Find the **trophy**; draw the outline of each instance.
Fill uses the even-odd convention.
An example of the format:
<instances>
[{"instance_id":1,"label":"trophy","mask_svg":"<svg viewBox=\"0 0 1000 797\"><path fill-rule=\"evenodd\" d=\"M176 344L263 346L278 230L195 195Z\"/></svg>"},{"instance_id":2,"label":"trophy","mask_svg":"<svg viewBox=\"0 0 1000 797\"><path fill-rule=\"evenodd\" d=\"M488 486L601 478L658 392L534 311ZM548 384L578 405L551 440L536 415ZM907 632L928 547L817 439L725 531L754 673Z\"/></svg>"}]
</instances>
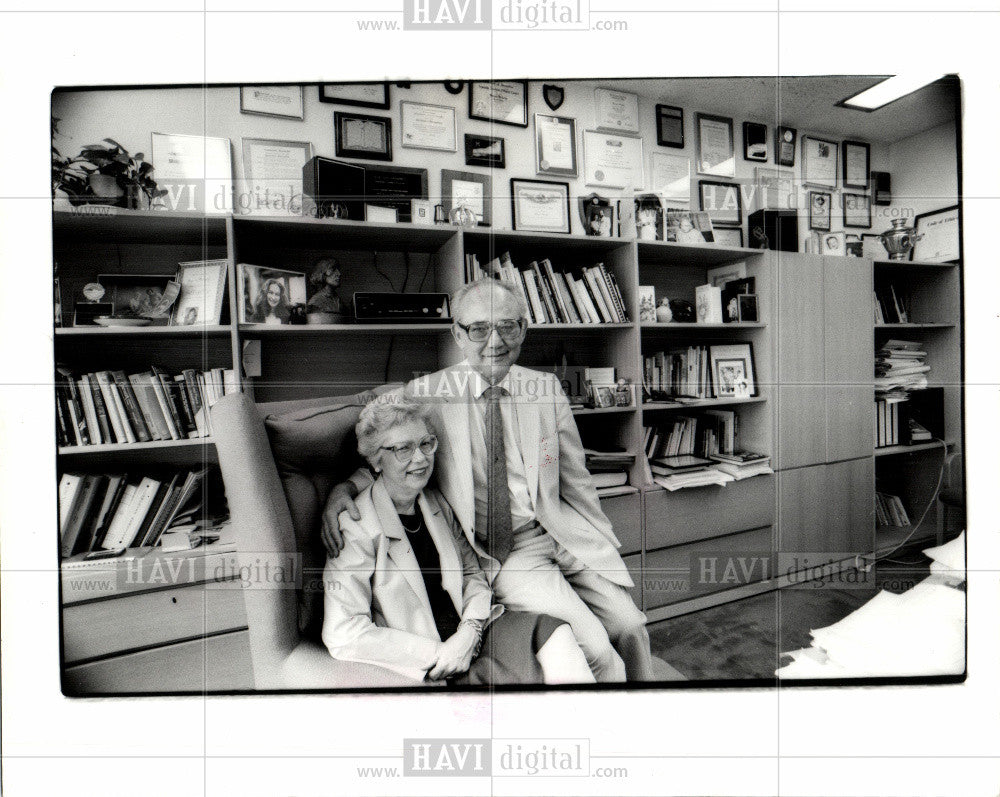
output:
<instances>
[{"instance_id":1,"label":"trophy","mask_svg":"<svg viewBox=\"0 0 1000 797\"><path fill-rule=\"evenodd\" d=\"M899 261L907 259L915 243L922 238L922 234L915 234L915 229L906 226L906 219L896 219L891 221L892 228L882 233L880 238L889 255L890 260Z\"/></svg>"}]
</instances>

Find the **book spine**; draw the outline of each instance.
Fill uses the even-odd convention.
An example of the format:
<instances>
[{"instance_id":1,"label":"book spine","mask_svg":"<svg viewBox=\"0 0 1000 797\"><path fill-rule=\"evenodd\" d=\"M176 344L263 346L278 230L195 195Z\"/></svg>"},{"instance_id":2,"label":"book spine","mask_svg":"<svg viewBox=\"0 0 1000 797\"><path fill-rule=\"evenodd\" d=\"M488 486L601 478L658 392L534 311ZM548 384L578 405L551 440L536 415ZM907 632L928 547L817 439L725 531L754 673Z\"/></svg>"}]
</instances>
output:
<instances>
[{"instance_id":1,"label":"book spine","mask_svg":"<svg viewBox=\"0 0 1000 797\"><path fill-rule=\"evenodd\" d=\"M624 312L624 308L619 305L610 276L603 263L596 264L600 277L600 285L610 308L615 317L615 321L619 323L625 321Z\"/></svg>"},{"instance_id":2,"label":"book spine","mask_svg":"<svg viewBox=\"0 0 1000 797\"><path fill-rule=\"evenodd\" d=\"M570 323L572 320L571 314L565 304L563 296L559 289L559 285L557 277L552 267L551 262L547 259L542 259L541 264L547 283L551 288L556 305L563 322Z\"/></svg>"},{"instance_id":3,"label":"book spine","mask_svg":"<svg viewBox=\"0 0 1000 797\"><path fill-rule=\"evenodd\" d=\"M197 431L199 437L207 437L207 427L205 417L206 410L202 401L201 394L198 387L198 380L196 371L193 369L185 369L182 373L183 379L183 386L188 398L195 422Z\"/></svg>"},{"instance_id":4,"label":"book spine","mask_svg":"<svg viewBox=\"0 0 1000 797\"><path fill-rule=\"evenodd\" d=\"M583 323L582 317L578 311L569 284L567 277L564 273L559 272L555 274L557 286L563 299L563 301L572 323L579 324Z\"/></svg>"},{"instance_id":5,"label":"book spine","mask_svg":"<svg viewBox=\"0 0 1000 797\"><path fill-rule=\"evenodd\" d=\"M101 432L102 438L106 443L118 442L114 436L105 402L103 393L98 383L95 375L92 373L85 375L95 408L99 427Z\"/></svg>"},{"instance_id":6,"label":"book spine","mask_svg":"<svg viewBox=\"0 0 1000 797\"><path fill-rule=\"evenodd\" d=\"M131 426L138 442L148 442L151 438L136 397L131 384L122 370L111 372L120 394Z\"/></svg>"},{"instance_id":7,"label":"book spine","mask_svg":"<svg viewBox=\"0 0 1000 797\"><path fill-rule=\"evenodd\" d=\"M180 409L177 405L179 398L176 393L176 384L171 377L156 366L152 366L152 372L162 389L173 426L178 435L178 439L183 439L187 437L188 432L180 413Z\"/></svg>"},{"instance_id":8,"label":"book spine","mask_svg":"<svg viewBox=\"0 0 1000 797\"><path fill-rule=\"evenodd\" d=\"M150 383L166 425L171 439L178 440L181 436L175 423L163 385L155 369L151 370L150 379Z\"/></svg>"},{"instance_id":9,"label":"book spine","mask_svg":"<svg viewBox=\"0 0 1000 797\"><path fill-rule=\"evenodd\" d=\"M147 392L147 388L142 379L143 374L131 374L128 378L150 437L153 440L159 440L163 439L160 433L160 430L150 406L150 397Z\"/></svg>"},{"instance_id":10,"label":"book spine","mask_svg":"<svg viewBox=\"0 0 1000 797\"><path fill-rule=\"evenodd\" d=\"M601 316L604 323L613 323L613 317L598 282L598 273L594 267L584 269L584 274L587 286L590 291L593 300Z\"/></svg>"},{"instance_id":11,"label":"book spine","mask_svg":"<svg viewBox=\"0 0 1000 797\"><path fill-rule=\"evenodd\" d=\"M89 436L91 444L97 445L102 443L101 432L100 427L98 423L91 393L87 382L84 375L77 382L77 390L81 400Z\"/></svg>"},{"instance_id":12,"label":"book spine","mask_svg":"<svg viewBox=\"0 0 1000 797\"><path fill-rule=\"evenodd\" d=\"M208 436L212 435L211 413L210 409L213 402L210 395L208 381L210 373L196 373L196 380L202 404L206 431Z\"/></svg>"},{"instance_id":13,"label":"book spine","mask_svg":"<svg viewBox=\"0 0 1000 797\"><path fill-rule=\"evenodd\" d=\"M182 412L184 424L189 438L196 438L200 436L197 425L185 386L185 380L183 375L178 375L174 379L176 390L179 400L179 405Z\"/></svg>"},{"instance_id":14,"label":"book spine","mask_svg":"<svg viewBox=\"0 0 1000 797\"><path fill-rule=\"evenodd\" d=\"M535 260L530 265L534 271L540 296L546 311L550 323L558 323L560 319L557 310L555 302L541 268Z\"/></svg>"},{"instance_id":15,"label":"book spine","mask_svg":"<svg viewBox=\"0 0 1000 797\"><path fill-rule=\"evenodd\" d=\"M120 505L128 485L128 474L122 474L115 485L107 506L102 509L102 515L96 528L90 546L90 550L99 550L104 547L104 543L110 527Z\"/></svg>"},{"instance_id":16,"label":"book spine","mask_svg":"<svg viewBox=\"0 0 1000 797\"><path fill-rule=\"evenodd\" d=\"M119 408L119 403L116 399L116 395L109 371L98 371L95 375L104 400L117 443L122 444L135 441L129 439Z\"/></svg>"}]
</instances>

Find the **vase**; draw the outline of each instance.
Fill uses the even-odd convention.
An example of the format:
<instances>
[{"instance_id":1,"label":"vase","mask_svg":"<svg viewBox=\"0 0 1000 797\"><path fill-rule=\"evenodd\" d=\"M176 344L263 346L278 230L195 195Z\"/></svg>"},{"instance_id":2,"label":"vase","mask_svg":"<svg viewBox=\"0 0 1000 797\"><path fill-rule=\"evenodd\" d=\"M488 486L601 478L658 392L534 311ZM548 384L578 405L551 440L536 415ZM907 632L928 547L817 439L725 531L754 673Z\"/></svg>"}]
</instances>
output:
<instances>
[{"instance_id":1,"label":"vase","mask_svg":"<svg viewBox=\"0 0 1000 797\"><path fill-rule=\"evenodd\" d=\"M896 219L891 221L891 229L881 233L880 238L889 255L890 260L898 261L907 259L915 243L924 236L915 234L915 229L906 226L906 219Z\"/></svg>"}]
</instances>

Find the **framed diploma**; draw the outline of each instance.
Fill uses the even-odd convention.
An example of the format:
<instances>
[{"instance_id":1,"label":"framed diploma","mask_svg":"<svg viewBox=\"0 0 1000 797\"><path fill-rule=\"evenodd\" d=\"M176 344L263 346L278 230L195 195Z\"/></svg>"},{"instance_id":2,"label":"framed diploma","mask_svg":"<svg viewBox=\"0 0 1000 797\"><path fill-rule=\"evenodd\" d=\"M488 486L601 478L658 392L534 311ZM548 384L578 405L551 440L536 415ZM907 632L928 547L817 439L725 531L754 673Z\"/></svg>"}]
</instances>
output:
<instances>
[{"instance_id":1,"label":"framed diploma","mask_svg":"<svg viewBox=\"0 0 1000 797\"><path fill-rule=\"evenodd\" d=\"M735 163L733 122L731 118L698 113L696 117L697 145L697 171L701 174L731 178L735 177Z\"/></svg>"},{"instance_id":2,"label":"framed diploma","mask_svg":"<svg viewBox=\"0 0 1000 797\"><path fill-rule=\"evenodd\" d=\"M796 129L782 126L776 126L775 131L775 163L780 166L784 166L791 167L795 165L795 157L797 133Z\"/></svg>"},{"instance_id":3,"label":"framed diploma","mask_svg":"<svg viewBox=\"0 0 1000 797\"><path fill-rule=\"evenodd\" d=\"M811 191L808 196L809 198L809 208L808 225L810 230L825 232L831 231L831 218L832 194L825 192L815 192Z\"/></svg>"},{"instance_id":4,"label":"framed diploma","mask_svg":"<svg viewBox=\"0 0 1000 797\"><path fill-rule=\"evenodd\" d=\"M684 134L684 114L682 108L668 105L656 104L657 145L683 149L685 143Z\"/></svg>"},{"instance_id":5,"label":"framed diploma","mask_svg":"<svg viewBox=\"0 0 1000 797\"><path fill-rule=\"evenodd\" d=\"M248 86L240 88L240 113L279 117L304 120L304 94L302 86Z\"/></svg>"},{"instance_id":6,"label":"framed diploma","mask_svg":"<svg viewBox=\"0 0 1000 797\"><path fill-rule=\"evenodd\" d=\"M534 114L535 136L536 173L541 175L578 176L577 161L575 119L542 114Z\"/></svg>"},{"instance_id":7,"label":"framed diploma","mask_svg":"<svg viewBox=\"0 0 1000 797\"><path fill-rule=\"evenodd\" d=\"M804 184L822 188L833 189L837 188L838 156L839 149L836 143L808 136L802 136L802 171Z\"/></svg>"},{"instance_id":8,"label":"framed diploma","mask_svg":"<svg viewBox=\"0 0 1000 797\"><path fill-rule=\"evenodd\" d=\"M960 258L960 230L958 205L932 212L917 215L914 220L915 231L918 238L912 251L912 260L917 261L944 263L957 262Z\"/></svg>"},{"instance_id":9,"label":"framed diploma","mask_svg":"<svg viewBox=\"0 0 1000 797\"><path fill-rule=\"evenodd\" d=\"M319 98L321 102L335 104L384 109L389 109L389 90L388 83L374 83L370 84L321 84L319 88Z\"/></svg>"},{"instance_id":10,"label":"framed diploma","mask_svg":"<svg viewBox=\"0 0 1000 797\"><path fill-rule=\"evenodd\" d=\"M639 130L638 119L638 96L632 93L598 88L595 92L595 105L596 127L603 130L611 130L616 132L638 134Z\"/></svg>"},{"instance_id":11,"label":"framed diploma","mask_svg":"<svg viewBox=\"0 0 1000 797\"><path fill-rule=\"evenodd\" d=\"M472 210L479 226L491 226L492 181L489 175L443 169L441 174L442 200L446 214L456 207L464 205Z\"/></svg>"},{"instance_id":12,"label":"framed diploma","mask_svg":"<svg viewBox=\"0 0 1000 797\"><path fill-rule=\"evenodd\" d=\"M731 228L716 228L713 230L714 234L714 243L721 246L738 247L743 247L744 243L742 228L736 227Z\"/></svg>"},{"instance_id":13,"label":"framed diploma","mask_svg":"<svg viewBox=\"0 0 1000 797\"><path fill-rule=\"evenodd\" d=\"M457 152L457 127L456 110L450 106L431 105L412 102L401 102L400 106L401 122L401 141L404 148L426 149L453 152Z\"/></svg>"},{"instance_id":14,"label":"framed diploma","mask_svg":"<svg viewBox=\"0 0 1000 797\"><path fill-rule=\"evenodd\" d=\"M184 262L180 263L176 280L180 285L180 293L177 300L173 306L169 322L170 326L216 325L220 323L221 312L228 261L224 259L217 260Z\"/></svg>"},{"instance_id":15,"label":"framed diploma","mask_svg":"<svg viewBox=\"0 0 1000 797\"><path fill-rule=\"evenodd\" d=\"M267 215L300 215L302 206L303 188L302 169L313 156L313 146L311 142L303 142L245 138L242 142L243 169L245 182L245 198L241 196L240 209Z\"/></svg>"},{"instance_id":16,"label":"framed diploma","mask_svg":"<svg viewBox=\"0 0 1000 797\"><path fill-rule=\"evenodd\" d=\"M699 185L699 209L709 213L713 226L740 226L743 220L742 207L739 184L700 180Z\"/></svg>"},{"instance_id":17,"label":"framed diploma","mask_svg":"<svg viewBox=\"0 0 1000 797\"><path fill-rule=\"evenodd\" d=\"M335 150L338 157L356 158L388 161L392 161L391 130L391 118L372 116L337 111L334 115L335 139Z\"/></svg>"},{"instance_id":18,"label":"framed diploma","mask_svg":"<svg viewBox=\"0 0 1000 797\"><path fill-rule=\"evenodd\" d=\"M527 81L497 81L493 82L471 82L469 92L469 118L521 127L528 127Z\"/></svg>"},{"instance_id":19,"label":"framed diploma","mask_svg":"<svg viewBox=\"0 0 1000 797\"><path fill-rule=\"evenodd\" d=\"M156 163L156 179L159 187L168 191L168 195L157 200L153 208L211 213L228 213L232 211L233 175L230 139L192 135L154 133L151 137L152 162Z\"/></svg>"},{"instance_id":20,"label":"framed diploma","mask_svg":"<svg viewBox=\"0 0 1000 797\"><path fill-rule=\"evenodd\" d=\"M691 181L691 165L690 158L680 155L652 152L650 160L651 177L649 186L652 191L661 195L669 204L686 203L690 202Z\"/></svg>"},{"instance_id":21,"label":"framed diploma","mask_svg":"<svg viewBox=\"0 0 1000 797\"><path fill-rule=\"evenodd\" d=\"M594 130L584 132L585 185L590 186L597 186L610 188L641 187L644 181L642 143L642 138L623 136Z\"/></svg>"},{"instance_id":22,"label":"framed diploma","mask_svg":"<svg viewBox=\"0 0 1000 797\"><path fill-rule=\"evenodd\" d=\"M528 180L513 178L510 179L513 229L544 232L571 233L570 218L569 183Z\"/></svg>"},{"instance_id":23,"label":"framed diploma","mask_svg":"<svg viewBox=\"0 0 1000 797\"><path fill-rule=\"evenodd\" d=\"M871 225L870 197L866 194L843 193L842 197L843 207L843 227L848 228L858 228L869 229Z\"/></svg>"},{"instance_id":24,"label":"framed diploma","mask_svg":"<svg viewBox=\"0 0 1000 797\"><path fill-rule=\"evenodd\" d=\"M870 163L870 146L866 143L846 140L842 142L843 168L842 178L844 187L867 191L869 187Z\"/></svg>"}]
</instances>

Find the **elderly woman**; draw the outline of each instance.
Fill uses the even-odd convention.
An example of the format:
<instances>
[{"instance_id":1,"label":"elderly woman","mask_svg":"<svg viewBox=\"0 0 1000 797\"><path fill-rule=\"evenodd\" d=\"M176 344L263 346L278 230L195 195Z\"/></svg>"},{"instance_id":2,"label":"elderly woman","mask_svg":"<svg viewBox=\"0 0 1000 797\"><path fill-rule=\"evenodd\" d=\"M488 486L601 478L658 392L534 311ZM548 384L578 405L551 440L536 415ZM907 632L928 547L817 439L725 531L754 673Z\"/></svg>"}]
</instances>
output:
<instances>
[{"instance_id":1,"label":"elderly woman","mask_svg":"<svg viewBox=\"0 0 1000 797\"><path fill-rule=\"evenodd\" d=\"M338 518L345 539L339 557L328 559L324 575L325 607L322 639L334 657L380 665L418 680L471 684L594 682L593 676L568 624L546 615L507 611L492 602L492 591L445 498L427 485L433 471L437 440L423 405L391 393L369 404L362 412L356 428L359 450L379 476L356 500L362 519L354 522L346 512Z\"/></svg>"}]
</instances>

